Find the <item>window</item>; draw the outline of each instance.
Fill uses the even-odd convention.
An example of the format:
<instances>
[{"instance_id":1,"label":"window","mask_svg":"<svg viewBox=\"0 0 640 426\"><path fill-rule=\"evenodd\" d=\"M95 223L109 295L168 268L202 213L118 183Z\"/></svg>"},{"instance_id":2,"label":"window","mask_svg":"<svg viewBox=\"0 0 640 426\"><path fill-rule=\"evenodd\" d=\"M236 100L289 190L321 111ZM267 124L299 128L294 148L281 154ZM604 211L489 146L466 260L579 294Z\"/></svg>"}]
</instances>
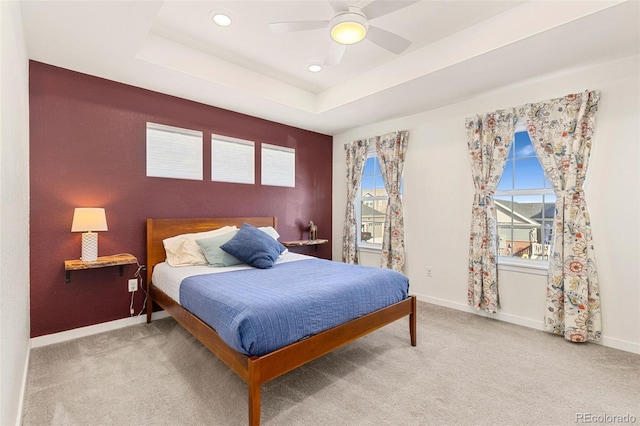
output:
<instances>
[{"instance_id":1,"label":"window","mask_svg":"<svg viewBox=\"0 0 640 426\"><path fill-rule=\"evenodd\" d=\"M295 187L295 149L263 143L261 151L261 184L265 185L289 187Z\"/></svg>"},{"instance_id":2,"label":"window","mask_svg":"<svg viewBox=\"0 0 640 426\"><path fill-rule=\"evenodd\" d=\"M203 136L202 132L147 122L146 143L146 176L151 177L158 177L197 180L203 180Z\"/></svg>"},{"instance_id":3,"label":"window","mask_svg":"<svg viewBox=\"0 0 640 426\"><path fill-rule=\"evenodd\" d=\"M498 251L500 256L513 257L537 260L548 260L549 250L553 235L553 222L555 207L555 194L545 175L526 131L515 132L513 141L502 177L495 194L495 200L498 228L499 244Z\"/></svg>"},{"instance_id":4,"label":"window","mask_svg":"<svg viewBox=\"0 0 640 426\"><path fill-rule=\"evenodd\" d=\"M240 139L217 135L212 135L212 171L211 180L215 181L236 183L251 184L255 184L255 161L254 142Z\"/></svg>"},{"instance_id":5,"label":"window","mask_svg":"<svg viewBox=\"0 0 640 426\"><path fill-rule=\"evenodd\" d=\"M359 245L362 247L381 247L384 229L385 214L388 202L388 195L385 187L378 160L377 154L375 148L370 150L364 168L361 186L356 203L356 212L360 233ZM402 186L400 190L402 194Z\"/></svg>"}]
</instances>

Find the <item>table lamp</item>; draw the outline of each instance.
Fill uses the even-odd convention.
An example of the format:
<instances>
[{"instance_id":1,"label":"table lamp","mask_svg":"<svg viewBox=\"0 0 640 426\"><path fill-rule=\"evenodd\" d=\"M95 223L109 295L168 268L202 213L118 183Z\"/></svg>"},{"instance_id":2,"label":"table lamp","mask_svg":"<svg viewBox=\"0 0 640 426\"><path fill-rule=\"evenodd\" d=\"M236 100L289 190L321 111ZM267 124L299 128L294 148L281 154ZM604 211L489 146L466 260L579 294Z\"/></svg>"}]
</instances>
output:
<instances>
[{"instance_id":1,"label":"table lamp","mask_svg":"<svg viewBox=\"0 0 640 426\"><path fill-rule=\"evenodd\" d=\"M82 249L81 260L85 262L93 262L97 260L98 248L98 235L95 231L108 231L105 212L105 208L75 208L72 225L71 232L83 232L82 237Z\"/></svg>"}]
</instances>

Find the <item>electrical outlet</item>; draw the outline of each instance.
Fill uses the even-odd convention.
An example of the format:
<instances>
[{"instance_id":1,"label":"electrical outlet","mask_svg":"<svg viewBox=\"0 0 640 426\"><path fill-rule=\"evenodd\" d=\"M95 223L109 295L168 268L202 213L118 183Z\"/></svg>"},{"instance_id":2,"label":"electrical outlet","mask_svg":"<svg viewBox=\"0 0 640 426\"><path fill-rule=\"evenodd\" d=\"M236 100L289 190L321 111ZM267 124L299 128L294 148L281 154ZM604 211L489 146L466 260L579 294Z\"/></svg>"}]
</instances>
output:
<instances>
[{"instance_id":1,"label":"electrical outlet","mask_svg":"<svg viewBox=\"0 0 640 426\"><path fill-rule=\"evenodd\" d=\"M137 290L138 286L138 280L136 279L129 279L128 282L128 291L130 292L134 292Z\"/></svg>"},{"instance_id":2,"label":"electrical outlet","mask_svg":"<svg viewBox=\"0 0 640 426\"><path fill-rule=\"evenodd\" d=\"M426 269L426 273L427 277L432 277L432 268L431 266L427 266Z\"/></svg>"}]
</instances>

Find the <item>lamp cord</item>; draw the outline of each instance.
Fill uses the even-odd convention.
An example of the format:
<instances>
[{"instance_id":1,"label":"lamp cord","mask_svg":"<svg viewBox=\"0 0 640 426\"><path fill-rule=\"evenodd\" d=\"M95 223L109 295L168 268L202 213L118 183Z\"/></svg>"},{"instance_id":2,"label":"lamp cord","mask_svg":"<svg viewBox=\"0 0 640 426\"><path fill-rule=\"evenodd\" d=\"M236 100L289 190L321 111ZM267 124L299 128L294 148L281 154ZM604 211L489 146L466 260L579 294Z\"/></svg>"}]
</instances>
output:
<instances>
[{"instance_id":1,"label":"lamp cord","mask_svg":"<svg viewBox=\"0 0 640 426\"><path fill-rule=\"evenodd\" d=\"M134 303L135 291L131 293L130 309L129 310L131 317L137 317L141 315L145 311L148 294L143 284L144 282L141 272L142 270L146 270L146 265L142 265L137 261L137 257L129 253L119 253L112 256L128 255L134 257L136 260L137 269L133 276L138 282L138 287L144 292L145 296L140 312L136 316L134 309Z\"/></svg>"}]
</instances>

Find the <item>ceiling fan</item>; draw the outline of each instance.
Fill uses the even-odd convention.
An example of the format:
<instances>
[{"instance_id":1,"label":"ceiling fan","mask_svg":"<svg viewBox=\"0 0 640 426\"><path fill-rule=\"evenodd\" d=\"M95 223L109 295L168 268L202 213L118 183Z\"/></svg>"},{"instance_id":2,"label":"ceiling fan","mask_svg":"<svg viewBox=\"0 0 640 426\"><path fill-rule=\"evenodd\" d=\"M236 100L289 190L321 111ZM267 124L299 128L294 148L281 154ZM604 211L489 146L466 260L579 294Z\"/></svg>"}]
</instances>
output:
<instances>
[{"instance_id":1,"label":"ceiling fan","mask_svg":"<svg viewBox=\"0 0 640 426\"><path fill-rule=\"evenodd\" d=\"M417 2L419 0L399 1L386 1L378 0L370 3L364 7L351 6L345 1L328 1L336 13L331 20L276 22L268 24L273 33L284 33L329 28L331 37L334 41L325 60L326 65L335 65L339 64L345 52L347 45L354 44L366 38L375 44L395 54L399 54L408 48L411 42L399 35L369 24L371 20L401 9Z\"/></svg>"}]
</instances>

